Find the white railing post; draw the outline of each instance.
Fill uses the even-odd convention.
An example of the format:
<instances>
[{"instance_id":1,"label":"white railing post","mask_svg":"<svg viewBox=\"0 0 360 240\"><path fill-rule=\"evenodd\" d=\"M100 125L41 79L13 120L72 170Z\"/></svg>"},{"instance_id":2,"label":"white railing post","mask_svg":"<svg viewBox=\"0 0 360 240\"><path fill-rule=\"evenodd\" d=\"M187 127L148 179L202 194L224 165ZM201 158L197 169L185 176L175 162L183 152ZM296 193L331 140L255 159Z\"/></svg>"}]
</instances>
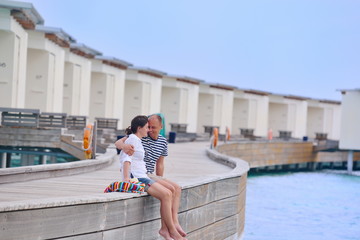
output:
<instances>
[{"instance_id":1,"label":"white railing post","mask_svg":"<svg viewBox=\"0 0 360 240\"><path fill-rule=\"evenodd\" d=\"M348 152L347 165L347 170L348 174L352 174L353 166L353 150L349 150Z\"/></svg>"},{"instance_id":2,"label":"white railing post","mask_svg":"<svg viewBox=\"0 0 360 240\"><path fill-rule=\"evenodd\" d=\"M1 167L2 168L6 168L7 166L7 153L5 152L1 153L0 152Z\"/></svg>"}]
</instances>

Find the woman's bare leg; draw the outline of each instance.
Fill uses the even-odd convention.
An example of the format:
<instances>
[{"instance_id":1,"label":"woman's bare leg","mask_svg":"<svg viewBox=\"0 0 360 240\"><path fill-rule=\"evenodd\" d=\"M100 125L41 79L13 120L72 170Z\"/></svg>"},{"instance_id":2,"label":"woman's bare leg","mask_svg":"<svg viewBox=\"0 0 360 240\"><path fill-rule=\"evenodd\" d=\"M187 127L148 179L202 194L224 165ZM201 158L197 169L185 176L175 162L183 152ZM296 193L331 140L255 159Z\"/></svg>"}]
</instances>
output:
<instances>
[{"instance_id":1,"label":"woman's bare leg","mask_svg":"<svg viewBox=\"0 0 360 240\"><path fill-rule=\"evenodd\" d=\"M160 200L161 204L160 205L160 212L161 218L166 226L168 230L169 236L175 240L182 240L184 239L178 232L174 224L172 216L172 192L168 189L166 188L162 185L156 182L156 183L152 184L147 191L150 195ZM161 235L166 238L167 236Z\"/></svg>"},{"instance_id":2,"label":"woman's bare leg","mask_svg":"<svg viewBox=\"0 0 360 240\"><path fill-rule=\"evenodd\" d=\"M172 215L174 224L177 230L180 234L180 235L184 237L187 235L179 223L178 217L178 213L180 204L181 194L181 187L177 184L167 179L160 179L156 181L168 189L172 191L173 196L172 203Z\"/></svg>"}]
</instances>

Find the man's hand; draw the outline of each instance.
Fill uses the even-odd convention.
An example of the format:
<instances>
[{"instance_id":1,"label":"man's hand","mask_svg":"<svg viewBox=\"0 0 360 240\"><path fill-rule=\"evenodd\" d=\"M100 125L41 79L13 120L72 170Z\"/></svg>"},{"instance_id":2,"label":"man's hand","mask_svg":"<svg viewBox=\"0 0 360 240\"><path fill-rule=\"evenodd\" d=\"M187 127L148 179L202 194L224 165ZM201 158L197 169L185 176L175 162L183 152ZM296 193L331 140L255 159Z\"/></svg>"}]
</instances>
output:
<instances>
[{"instance_id":1,"label":"man's hand","mask_svg":"<svg viewBox=\"0 0 360 240\"><path fill-rule=\"evenodd\" d=\"M160 156L156 163L156 175L159 176L163 176L164 174L164 158L165 158L164 156Z\"/></svg>"},{"instance_id":2,"label":"man's hand","mask_svg":"<svg viewBox=\"0 0 360 240\"><path fill-rule=\"evenodd\" d=\"M127 155L132 156L134 152L134 146L130 144L124 144L122 150L123 151L127 154Z\"/></svg>"},{"instance_id":3,"label":"man's hand","mask_svg":"<svg viewBox=\"0 0 360 240\"><path fill-rule=\"evenodd\" d=\"M116 148L121 150L125 152L127 155L132 156L134 152L134 146L130 144L126 144L124 143L127 138L126 136L116 141L115 144Z\"/></svg>"}]
</instances>

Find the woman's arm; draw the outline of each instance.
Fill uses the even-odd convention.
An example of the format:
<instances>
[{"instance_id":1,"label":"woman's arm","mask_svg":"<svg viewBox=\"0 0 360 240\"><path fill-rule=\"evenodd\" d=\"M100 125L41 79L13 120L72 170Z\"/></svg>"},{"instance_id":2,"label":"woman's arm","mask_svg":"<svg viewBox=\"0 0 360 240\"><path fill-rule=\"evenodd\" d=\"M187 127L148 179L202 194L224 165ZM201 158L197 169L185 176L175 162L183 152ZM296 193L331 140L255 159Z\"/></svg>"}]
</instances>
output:
<instances>
[{"instance_id":1,"label":"woman's arm","mask_svg":"<svg viewBox=\"0 0 360 240\"><path fill-rule=\"evenodd\" d=\"M123 165L123 181L126 182L130 182L130 175L129 177L130 172L130 168L131 162L127 161L125 161Z\"/></svg>"}]
</instances>

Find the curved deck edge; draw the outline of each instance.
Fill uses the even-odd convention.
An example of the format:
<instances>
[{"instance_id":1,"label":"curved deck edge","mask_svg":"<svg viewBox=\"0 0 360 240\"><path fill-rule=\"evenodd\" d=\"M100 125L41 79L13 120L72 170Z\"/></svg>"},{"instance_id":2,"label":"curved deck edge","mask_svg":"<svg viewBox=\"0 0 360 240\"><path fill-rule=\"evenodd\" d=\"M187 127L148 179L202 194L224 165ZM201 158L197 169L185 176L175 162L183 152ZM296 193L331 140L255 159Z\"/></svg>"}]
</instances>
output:
<instances>
[{"instance_id":1,"label":"curved deck edge","mask_svg":"<svg viewBox=\"0 0 360 240\"><path fill-rule=\"evenodd\" d=\"M0 211L0 217L3 227L1 231L2 239L47 238L72 239L127 239L158 239L157 230L160 226L159 201L146 194L141 195L124 193L94 194L85 198L78 197L59 199L55 202L49 203L43 201L33 205L25 204L8 205ZM243 234L245 214L245 198L247 173L249 166L245 161L223 155L213 150L209 150L207 154L210 158L223 164L229 164L234 167L230 172L219 177L204 178L203 181L198 181L183 186L179 215L180 222L188 235L189 239L240 239ZM23 227L19 231L18 224L21 221Z\"/></svg>"}]
</instances>

